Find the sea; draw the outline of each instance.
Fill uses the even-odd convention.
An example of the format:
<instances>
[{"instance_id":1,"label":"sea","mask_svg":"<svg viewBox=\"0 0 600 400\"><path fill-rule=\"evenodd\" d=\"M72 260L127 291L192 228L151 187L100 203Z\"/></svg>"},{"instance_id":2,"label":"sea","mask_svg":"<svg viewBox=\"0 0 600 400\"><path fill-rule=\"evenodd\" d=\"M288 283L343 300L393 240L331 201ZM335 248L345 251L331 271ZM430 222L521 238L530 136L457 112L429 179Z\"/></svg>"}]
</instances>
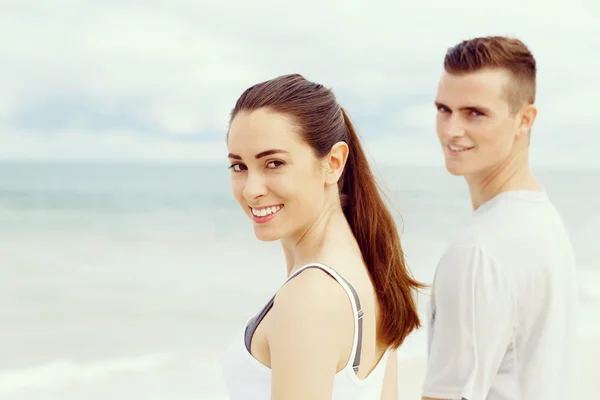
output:
<instances>
[{"instance_id":1,"label":"sea","mask_svg":"<svg viewBox=\"0 0 600 400\"><path fill-rule=\"evenodd\" d=\"M278 243L263 243L254 238L252 226L231 196L228 166L84 163L0 163L0 400L182 399L227 399L220 366L223 352L242 324L266 302L285 278L284 258ZM442 167L404 166L379 166L375 172L397 220L408 265L417 279L431 284L437 260L457 229L470 217L471 208L466 185L461 178L450 176ZM567 170L535 169L536 174L566 222L577 257L580 286L580 318L583 335L600 336L600 170ZM400 357L420 357L426 353L424 329L411 334L398 353ZM419 310L425 311L426 296L419 297Z\"/></svg>"}]
</instances>

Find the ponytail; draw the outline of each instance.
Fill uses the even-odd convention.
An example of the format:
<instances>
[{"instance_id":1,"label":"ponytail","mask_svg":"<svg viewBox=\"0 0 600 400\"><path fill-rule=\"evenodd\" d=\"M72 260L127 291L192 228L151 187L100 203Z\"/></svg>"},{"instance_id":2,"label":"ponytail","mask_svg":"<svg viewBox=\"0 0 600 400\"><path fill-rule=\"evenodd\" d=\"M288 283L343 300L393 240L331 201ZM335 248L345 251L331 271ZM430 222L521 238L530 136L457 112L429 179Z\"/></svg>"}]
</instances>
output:
<instances>
[{"instance_id":1,"label":"ponytail","mask_svg":"<svg viewBox=\"0 0 600 400\"><path fill-rule=\"evenodd\" d=\"M349 155L339 187L344 213L356 238L376 292L381 309L381 320L378 329L378 339L393 348L399 347L411 331L421 326L412 290L426 287L411 276L406 266L397 226L383 199L371 170L355 129L346 111L342 107L342 113L347 132L347 142L349 149Z\"/></svg>"}]
</instances>

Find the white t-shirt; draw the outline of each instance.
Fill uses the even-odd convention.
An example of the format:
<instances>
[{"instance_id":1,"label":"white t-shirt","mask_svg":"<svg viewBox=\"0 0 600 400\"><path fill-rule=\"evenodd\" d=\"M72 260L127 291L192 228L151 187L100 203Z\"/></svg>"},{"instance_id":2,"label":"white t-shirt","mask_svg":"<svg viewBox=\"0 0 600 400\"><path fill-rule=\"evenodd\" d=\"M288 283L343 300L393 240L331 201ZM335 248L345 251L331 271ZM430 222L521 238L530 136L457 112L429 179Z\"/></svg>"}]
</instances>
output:
<instances>
[{"instance_id":1,"label":"white t-shirt","mask_svg":"<svg viewBox=\"0 0 600 400\"><path fill-rule=\"evenodd\" d=\"M434 399L501 400L562 400L574 398L574 384L577 296L574 256L569 238L560 216L544 192L524 191L502 192L474 211L472 220L445 252L437 266L429 308L429 356L423 395Z\"/></svg>"}]
</instances>

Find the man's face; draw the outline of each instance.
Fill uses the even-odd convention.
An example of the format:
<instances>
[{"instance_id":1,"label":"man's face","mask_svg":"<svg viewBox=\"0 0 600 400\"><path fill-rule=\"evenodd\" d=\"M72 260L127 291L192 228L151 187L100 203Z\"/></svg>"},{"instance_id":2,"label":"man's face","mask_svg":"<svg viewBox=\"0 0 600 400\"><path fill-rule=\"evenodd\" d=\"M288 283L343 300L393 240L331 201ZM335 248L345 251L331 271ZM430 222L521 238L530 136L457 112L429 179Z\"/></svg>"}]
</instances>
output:
<instances>
[{"instance_id":1,"label":"man's face","mask_svg":"<svg viewBox=\"0 0 600 400\"><path fill-rule=\"evenodd\" d=\"M444 72L440 80L435 104L438 110L435 128L443 150L447 170L453 175L464 176L477 176L492 170L507 160L514 148L520 129L520 113L511 112L508 94L509 86L512 82L508 71L501 69L486 69L475 72L456 75Z\"/></svg>"}]
</instances>

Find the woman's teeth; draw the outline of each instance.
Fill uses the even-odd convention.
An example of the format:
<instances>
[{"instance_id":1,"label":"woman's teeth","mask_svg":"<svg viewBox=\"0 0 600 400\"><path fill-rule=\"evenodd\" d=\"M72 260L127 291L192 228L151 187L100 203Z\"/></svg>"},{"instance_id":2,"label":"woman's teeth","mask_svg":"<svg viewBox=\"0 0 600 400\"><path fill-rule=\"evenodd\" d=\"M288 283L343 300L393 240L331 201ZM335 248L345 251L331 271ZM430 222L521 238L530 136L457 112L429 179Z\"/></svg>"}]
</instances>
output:
<instances>
[{"instance_id":1,"label":"woman's teeth","mask_svg":"<svg viewBox=\"0 0 600 400\"><path fill-rule=\"evenodd\" d=\"M268 215L273 214L281 210L282 206L271 206L273 207L269 207L260 209L251 208L253 215L258 216L264 216Z\"/></svg>"}]
</instances>

